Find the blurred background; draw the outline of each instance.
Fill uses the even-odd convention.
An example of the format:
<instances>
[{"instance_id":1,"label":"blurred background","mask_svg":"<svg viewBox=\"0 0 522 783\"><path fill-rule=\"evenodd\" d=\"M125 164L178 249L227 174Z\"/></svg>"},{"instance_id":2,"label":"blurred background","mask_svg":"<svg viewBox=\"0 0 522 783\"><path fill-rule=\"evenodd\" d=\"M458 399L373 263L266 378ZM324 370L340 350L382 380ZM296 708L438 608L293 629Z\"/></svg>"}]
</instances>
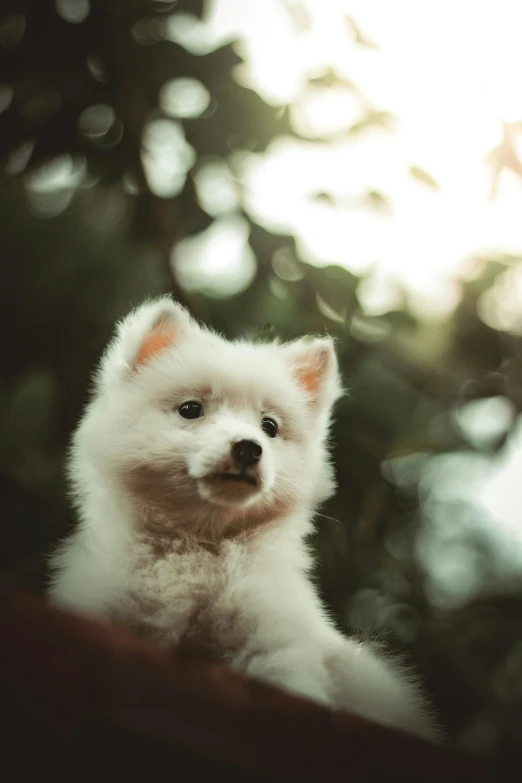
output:
<instances>
[{"instance_id":1,"label":"blurred background","mask_svg":"<svg viewBox=\"0 0 522 783\"><path fill-rule=\"evenodd\" d=\"M169 291L201 319L230 336L271 332L286 337L327 330L337 338L343 374L350 392L338 408L335 455L340 490L319 516L315 541L321 591L343 629L381 634L419 668L453 742L476 753L510 754L522 740L522 310L522 8L512 0L156 0L3 0L0 13L0 228L2 264L0 311L3 351L0 374L0 479L2 506L1 570L5 578L34 591L45 589L45 555L73 524L62 471L68 441L86 399L90 374L117 319L145 297Z\"/></svg>"}]
</instances>

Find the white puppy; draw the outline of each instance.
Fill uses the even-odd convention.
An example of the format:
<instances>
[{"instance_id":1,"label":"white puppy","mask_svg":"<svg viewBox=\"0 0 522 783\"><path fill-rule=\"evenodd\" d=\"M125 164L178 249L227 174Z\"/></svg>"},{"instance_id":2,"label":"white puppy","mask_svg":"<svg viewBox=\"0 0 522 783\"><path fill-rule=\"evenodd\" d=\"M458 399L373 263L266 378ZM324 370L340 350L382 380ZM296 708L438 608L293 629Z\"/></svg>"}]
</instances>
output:
<instances>
[{"instance_id":1,"label":"white puppy","mask_svg":"<svg viewBox=\"0 0 522 783\"><path fill-rule=\"evenodd\" d=\"M69 473L79 514L79 526L53 557L52 599L60 605L128 626L184 651L221 661L249 675L333 708L343 709L428 737L436 735L434 724L415 681L369 647L337 632L308 576L312 561L304 540L311 530L315 510L335 489L327 451L327 440L332 407L342 392L335 353L331 339L304 339L290 344L230 342L195 323L184 309L165 297L141 306L121 322L97 372L93 397L73 439Z\"/></svg>"}]
</instances>

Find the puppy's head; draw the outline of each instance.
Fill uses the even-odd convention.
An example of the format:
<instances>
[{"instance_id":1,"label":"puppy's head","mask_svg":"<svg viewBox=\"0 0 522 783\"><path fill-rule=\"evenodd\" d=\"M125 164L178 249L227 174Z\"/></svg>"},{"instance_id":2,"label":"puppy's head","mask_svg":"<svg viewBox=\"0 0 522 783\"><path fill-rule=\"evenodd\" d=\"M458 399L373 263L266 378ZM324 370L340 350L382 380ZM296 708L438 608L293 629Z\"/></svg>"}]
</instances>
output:
<instances>
[{"instance_id":1,"label":"puppy's head","mask_svg":"<svg viewBox=\"0 0 522 783\"><path fill-rule=\"evenodd\" d=\"M229 342L195 323L185 310L166 297L141 306L120 323L98 371L94 398L77 432L73 448L72 479L84 485L82 496L86 496L84 475L102 474L114 490L130 497L138 516L196 535L225 535L246 526L262 524L300 508L307 511L331 493L333 485L326 453L326 441L331 409L341 390L333 342L328 339L301 340L290 344L257 344L246 341Z\"/></svg>"}]
</instances>

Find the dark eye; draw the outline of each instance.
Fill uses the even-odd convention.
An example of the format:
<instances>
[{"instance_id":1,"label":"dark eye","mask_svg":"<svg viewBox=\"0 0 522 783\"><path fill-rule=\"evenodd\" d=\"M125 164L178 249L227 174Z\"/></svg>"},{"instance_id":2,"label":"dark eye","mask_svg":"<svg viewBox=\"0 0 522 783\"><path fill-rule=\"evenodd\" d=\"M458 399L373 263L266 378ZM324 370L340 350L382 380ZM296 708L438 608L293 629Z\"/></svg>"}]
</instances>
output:
<instances>
[{"instance_id":1,"label":"dark eye","mask_svg":"<svg viewBox=\"0 0 522 783\"><path fill-rule=\"evenodd\" d=\"M195 401L188 401L180 405L179 410L179 414L183 417L187 419L195 419L201 417L203 414L203 406L199 403Z\"/></svg>"},{"instance_id":2,"label":"dark eye","mask_svg":"<svg viewBox=\"0 0 522 783\"><path fill-rule=\"evenodd\" d=\"M273 438L277 437L278 431L278 424L272 419L267 417L262 419L261 426L262 429L268 437Z\"/></svg>"}]
</instances>

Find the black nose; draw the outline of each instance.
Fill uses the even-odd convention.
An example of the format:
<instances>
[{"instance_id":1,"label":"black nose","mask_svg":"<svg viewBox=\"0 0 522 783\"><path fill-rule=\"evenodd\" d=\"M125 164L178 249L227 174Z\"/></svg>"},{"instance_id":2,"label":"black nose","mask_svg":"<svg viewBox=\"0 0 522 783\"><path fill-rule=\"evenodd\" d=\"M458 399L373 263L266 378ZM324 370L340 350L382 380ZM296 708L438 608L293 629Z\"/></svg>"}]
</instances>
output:
<instances>
[{"instance_id":1,"label":"black nose","mask_svg":"<svg viewBox=\"0 0 522 783\"><path fill-rule=\"evenodd\" d=\"M244 468L251 466L259 462L262 452L262 447L257 442L248 440L241 440L233 445L232 452L235 462L239 465Z\"/></svg>"}]
</instances>

